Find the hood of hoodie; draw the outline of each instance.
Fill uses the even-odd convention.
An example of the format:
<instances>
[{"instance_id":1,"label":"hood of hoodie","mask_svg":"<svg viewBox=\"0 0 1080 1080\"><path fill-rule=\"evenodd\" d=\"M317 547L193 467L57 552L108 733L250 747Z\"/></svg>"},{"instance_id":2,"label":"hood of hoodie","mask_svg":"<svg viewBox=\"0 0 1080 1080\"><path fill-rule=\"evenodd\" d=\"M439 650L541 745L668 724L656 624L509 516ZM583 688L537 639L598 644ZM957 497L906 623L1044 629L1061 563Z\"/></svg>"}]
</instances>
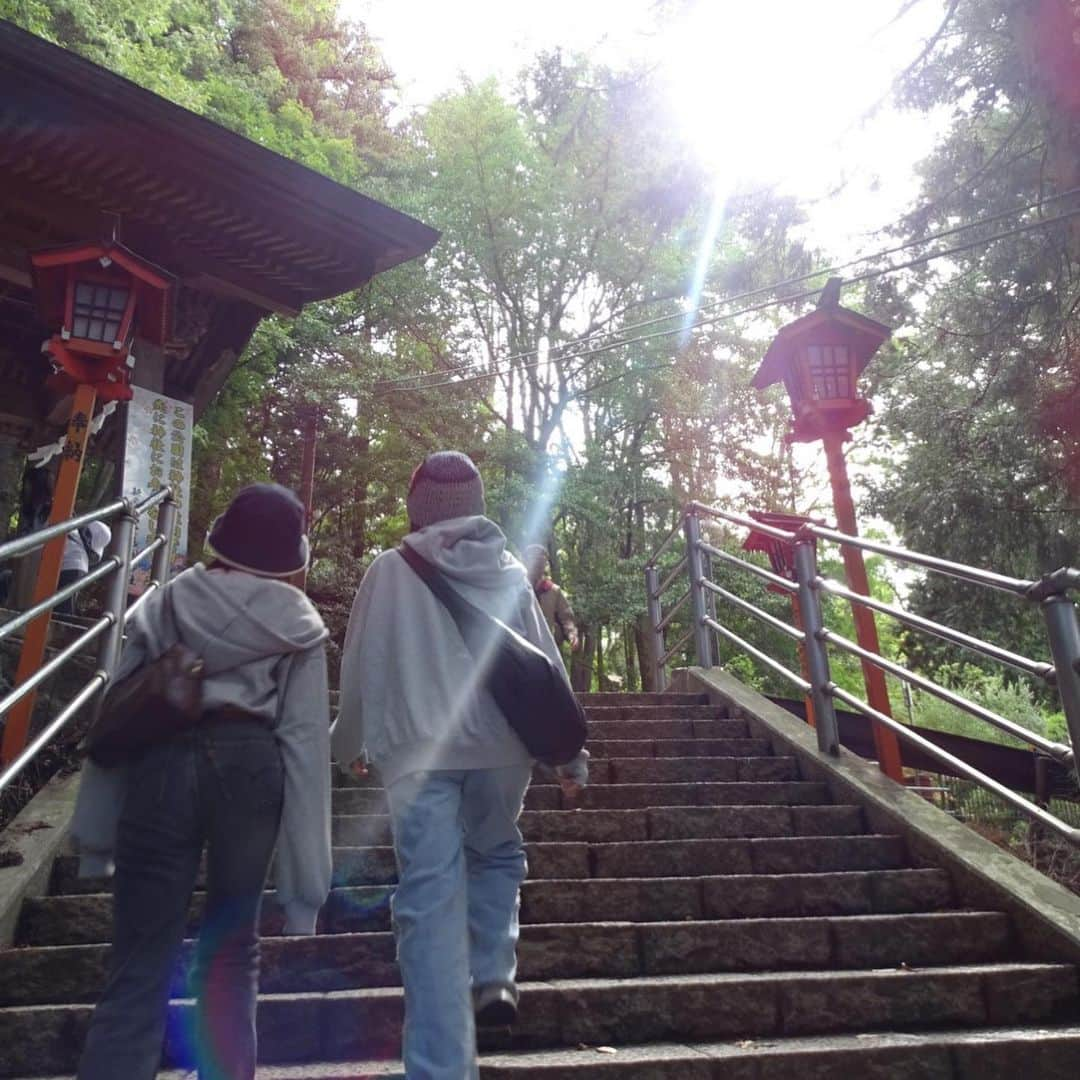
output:
<instances>
[{"instance_id":1,"label":"hood of hoodie","mask_svg":"<svg viewBox=\"0 0 1080 1080\"><path fill-rule=\"evenodd\" d=\"M283 582L242 572L206 568L200 564L179 575L169 586L170 602L181 640L204 659L208 675L229 670L266 657L301 651L316 645L328 635L319 613L303 592ZM166 597L160 592L150 598L140 615L144 625L151 633L168 618Z\"/></svg>"},{"instance_id":2,"label":"hood of hoodie","mask_svg":"<svg viewBox=\"0 0 1080 1080\"><path fill-rule=\"evenodd\" d=\"M496 524L486 517L477 515L444 520L407 535L403 541L440 570L447 577L478 589L504 590L520 586L527 581L525 567L506 550L506 537Z\"/></svg>"}]
</instances>

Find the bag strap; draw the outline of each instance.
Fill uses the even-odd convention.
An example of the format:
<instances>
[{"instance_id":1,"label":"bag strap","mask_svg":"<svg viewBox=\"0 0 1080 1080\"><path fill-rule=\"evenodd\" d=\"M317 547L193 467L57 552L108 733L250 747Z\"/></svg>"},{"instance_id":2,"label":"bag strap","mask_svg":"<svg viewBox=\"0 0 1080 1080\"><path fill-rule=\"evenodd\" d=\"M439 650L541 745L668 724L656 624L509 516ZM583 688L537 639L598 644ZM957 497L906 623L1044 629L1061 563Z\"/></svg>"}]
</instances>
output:
<instances>
[{"instance_id":1,"label":"bag strap","mask_svg":"<svg viewBox=\"0 0 1080 1080\"><path fill-rule=\"evenodd\" d=\"M425 583L450 614L466 646L475 658L482 659L486 653L485 641L490 634L508 634L519 639L525 645L543 655L543 651L516 629L463 597L449 584L439 570L422 556L406 544L402 544L396 549L406 562Z\"/></svg>"},{"instance_id":2,"label":"bag strap","mask_svg":"<svg viewBox=\"0 0 1080 1080\"><path fill-rule=\"evenodd\" d=\"M437 569L426 559L406 544L401 544L397 550L405 561L428 587L450 614L463 638L467 639L463 622L465 615L465 607L466 603L446 581Z\"/></svg>"}]
</instances>

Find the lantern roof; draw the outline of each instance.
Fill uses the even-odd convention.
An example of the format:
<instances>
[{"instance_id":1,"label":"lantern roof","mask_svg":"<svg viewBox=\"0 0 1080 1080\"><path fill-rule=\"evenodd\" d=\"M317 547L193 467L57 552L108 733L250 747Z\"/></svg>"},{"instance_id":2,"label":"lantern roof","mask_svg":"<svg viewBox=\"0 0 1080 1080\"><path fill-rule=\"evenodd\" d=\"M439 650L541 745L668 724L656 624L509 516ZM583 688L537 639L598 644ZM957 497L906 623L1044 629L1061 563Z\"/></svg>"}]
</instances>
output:
<instances>
[{"instance_id":1,"label":"lantern roof","mask_svg":"<svg viewBox=\"0 0 1080 1080\"><path fill-rule=\"evenodd\" d=\"M94 270L106 270L114 266L130 274L138 303L139 335L156 344L167 342L171 331L171 290L176 281L172 275L113 239L94 243L78 243L36 250L29 255L39 307L47 324L60 323L64 315L66 275L68 268L85 265Z\"/></svg>"},{"instance_id":2,"label":"lantern roof","mask_svg":"<svg viewBox=\"0 0 1080 1080\"><path fill-rule=\"evenodd\" d=\"M765 526L793 533L798 532L804 525L821 523L808 516L778 512L756 511L749 511L749 516ZM752 530L743 545L743 549L748 551L767 550L769 544L785 543L756 530Z\"/></svg>"},{"instance_id":3,"label":"lantern roof","mask_svg":"<svg viewBox=\"0 0 1080 1080\"><path fill-rule=\"evenodd\" d=\"M752 387L762 389L782 380L800 348L810 344L844 344L850 347L855 358L857 373L861 374L877 350L892 334L888 326L836 303L834 298L839 289L827 290L823 297L824 303L816 309L781 328L766 353L764 359L752 381Z\"/></svg>"}]
</instances>

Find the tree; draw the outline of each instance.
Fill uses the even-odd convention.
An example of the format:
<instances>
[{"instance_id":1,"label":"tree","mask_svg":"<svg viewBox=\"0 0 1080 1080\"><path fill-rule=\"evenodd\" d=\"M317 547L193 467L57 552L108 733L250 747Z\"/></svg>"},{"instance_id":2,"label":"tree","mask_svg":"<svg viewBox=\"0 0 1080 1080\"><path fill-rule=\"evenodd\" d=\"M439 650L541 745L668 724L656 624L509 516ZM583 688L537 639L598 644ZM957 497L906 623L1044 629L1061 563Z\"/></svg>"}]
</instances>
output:
<instances>
[{"instance_id":1,"label":"tree","mask_svg":"<svg viewBox=\"0 0 1080 1080\"><path fill-rule=\"evenodd\" d=\"M1080 249L1075 218L986 243L924 268L871 298L885 312L904 311L917 330L875 368L881 411L880 434L896 447L874 492L873 507L891 522L909 546L1027 578L1080 558L1075 522L1080 500ZM1077 103L1064 99L1045 59L1047 18L1069 7L1018 0L996 5L960 0L943 5L943 27L901 85L901 100L918 109L944 104L953 109L953 122L943 142L922 166L921 207L902 222L898 233L908 239L1047 200L1035 216L1050 218L1078 202L1057 198L1077 182ZM1033 655L1046 655L1038 612L1009 597L934 575L916 585L910 600L916 610ZM910 641L910 654L926 664L957 659L955 651ZM969 237L1005 232L1014 219L1006 218Z\"/></svg>"}]
</instances>

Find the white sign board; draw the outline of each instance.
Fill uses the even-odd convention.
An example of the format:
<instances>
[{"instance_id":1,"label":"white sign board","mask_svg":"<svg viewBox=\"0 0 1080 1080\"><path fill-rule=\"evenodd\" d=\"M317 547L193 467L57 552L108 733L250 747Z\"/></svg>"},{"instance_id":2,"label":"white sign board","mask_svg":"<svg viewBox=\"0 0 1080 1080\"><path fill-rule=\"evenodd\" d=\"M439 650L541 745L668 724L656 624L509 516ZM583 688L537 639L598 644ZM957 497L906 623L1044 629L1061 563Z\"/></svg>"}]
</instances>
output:
<instances>
[{"instance_id":1,"label":"white sign board","mask_svg":"<svg viewBox=\"0 0 1080 1080\"><path fill-rule=\"evenodd\" d=\"M176 525L172 539L172 557L187 555L190 500L193 410L191 405L135 385L132 400L128 403L123 485L123 495L138 502L166 485L171 487L177 508ZM152 535L156 520L156 510L139 520L136 532L135 551L143 550Z\"/></svg>"}]
</instances>

